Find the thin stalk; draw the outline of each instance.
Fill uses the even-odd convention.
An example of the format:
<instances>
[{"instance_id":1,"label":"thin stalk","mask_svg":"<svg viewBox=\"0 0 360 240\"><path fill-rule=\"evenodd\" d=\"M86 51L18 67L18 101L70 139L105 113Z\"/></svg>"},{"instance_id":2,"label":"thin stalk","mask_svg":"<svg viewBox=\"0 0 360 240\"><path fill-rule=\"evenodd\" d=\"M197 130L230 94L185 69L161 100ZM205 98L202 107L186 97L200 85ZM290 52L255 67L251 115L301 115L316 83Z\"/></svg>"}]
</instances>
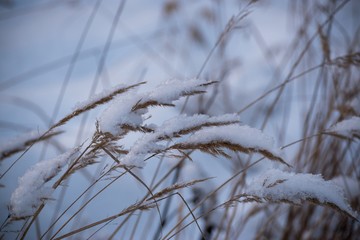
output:
<instances>
[{"instance_id":1,"label":"thin stalk","mask_svg":"<svg viewBox=\"0 0 360 240\"><path fill-rule=\"evenodd\" d=\"M131 171L131 169L125 166L122 167L128 172L138 181L146 188L151 195L153 198L154 196L154 195L152 191L142 179L141 179ZM120 161L110 152L105 148L103 147L101 147L104 151L106 153L116 162L119 164L120 164ZM154 201L155 204L159 214L160 221L162 222L162 218L158 204ZM117 232L118 231L114 231L114 233L109 237L112 238L113 238Z\"/></svg>"}]
</instances>

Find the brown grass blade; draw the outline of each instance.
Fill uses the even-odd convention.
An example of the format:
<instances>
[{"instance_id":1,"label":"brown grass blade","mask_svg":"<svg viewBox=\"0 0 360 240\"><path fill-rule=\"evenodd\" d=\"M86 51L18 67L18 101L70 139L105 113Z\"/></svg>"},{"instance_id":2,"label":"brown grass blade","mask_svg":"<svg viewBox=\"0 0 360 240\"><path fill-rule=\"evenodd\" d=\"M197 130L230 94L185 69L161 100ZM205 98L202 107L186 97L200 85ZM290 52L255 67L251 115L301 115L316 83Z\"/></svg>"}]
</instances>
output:
<instances>
[{"instance_id":1,"label":"brown grass blade","mask_svg":"<svg viewBox=\"0 0 360 240\"><path fill-rule=\"evenodd\" d=\"M122 88L115 90L117 91L112 92L108 95L103 97L98 100L78 109L75 110L70 114L59 120L59 122L52 126L51 129L55 128L64 124L70 120L71 119L85 112L95 108L100 105L104 104L110 101L116 96L120 94L124 93L131 89L139 86L143 84L145 84L145 82L140 82L140 83L132 85Z\"/></svg>"},{"instance_id":2,"label":"brown grass blade","mask_svg":"<svg viewBox=\"0 0 360 240\"><path fill-rule=\"evenodd\" d=\"M209 143L188 144L184 143L179 143L169 147L169 149L186 150L195 150L197 149L203 152L208 153L212 155L221 155L226 157L230 156L224 152L223 149L227 149L232 151L235 152L240 152L248 154L253 153L259 153L268 158L286 165L286 166L290 167L292 166L287 163L286 163L284 159L283 159L279 156L275 156L274 154L269 151L265 149L261 149L248 147L245 147L241 145L232 143L228 141L213 141Z\"/></svg>"},{"instance_id":3,"label":"brown grass blade","mask_svg":"<svg viewBox=\"0 0 360 240\"><path fill-rule=\"evenodd\" d=\"M290 199L286 198L274 199L268 196L266 197L258 196L254 194L248 194L244 193L236 196L233 199L233 201L244 202L248 202L267 203L265 202L272 203L285 203L300 206L305 202L308 202L313 204L331 208L353 219L358 222L360 221L354 216L346 211L345 211L333 203L329 202L324 202L320 201L316 198L312 197L306 197L303 201L302 199L300 204L298 198L297 201L293 201Z\"/></svg>"},{"instance_id":4,"label":"brown grass blade","mask_svg":"<svg viewBox=\"0 0 360 240\"><path fill-rule=\"evenodd\" d=\"M62 133L64 132L62 131L58 131L54 132L51 132L45 135L44 134L39 137L37 136L33 138L27 140L23 142L21 146L20 145L15 147L16 148L10 148L5 150L1 152L0 159L0 161L13 155L17 153L25 150L29 147L38 142L44 141L49 139Z\"/></svg>"},{"instance_id":5,"label":"brown grass blade","mask_svg":"<svg viewBox=\"0 0 360 240\"><path fill-rule=\"evenodd\" d=\"M187 182L183 183L177 183L165 188L160 191L156 193L151 197L147 199L147 201L154 200L152 199L160 198L169 193L175 190L176 190L192 186L198 183L206 181L213 178L202 178L204 179L200 179Z\"/></svg>"}]
</instances>

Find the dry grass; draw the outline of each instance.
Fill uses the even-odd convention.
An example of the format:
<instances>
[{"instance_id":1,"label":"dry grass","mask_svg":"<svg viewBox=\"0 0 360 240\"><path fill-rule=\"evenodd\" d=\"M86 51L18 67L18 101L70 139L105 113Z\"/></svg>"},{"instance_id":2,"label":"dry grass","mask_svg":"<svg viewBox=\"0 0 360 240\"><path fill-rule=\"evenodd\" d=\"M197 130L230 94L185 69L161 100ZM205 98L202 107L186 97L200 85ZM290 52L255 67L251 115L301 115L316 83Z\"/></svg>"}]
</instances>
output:
<instances>
[{"instance_id":1,"label":"dry grass","mask_svg":"<svg viewBox=\"0 0 360 240\"><path fill-rule=\"evenodd\" d=\"M4 150L6 151L1 152L0 159L0 161L4 161L3 160L10 157L15 154L23 151L27 148L35 144L36 143L44 141L48 141L51 138L63 133L62 131L52 131L48 133L48 134L40 136L34 136L33 138L29 139L26 140L21 143L21 145L18 145L13 148L8 148Z\"/></svg>"},{"instance_id":2,"label":"dry grass","mask_svg":"<svg viewBox=\"0 0 360 240\"><path fill-rule=\"evenodd\" d=\"M117 96L126 92L131 89L135 88L143 84L145 84L145 82L141 82L141 83L136 84L122 88L117 89L109 94L100 98L100 99L94 101L82 107L75 110L71 113L60 120L49 129L53 129L65 124L66 123L73 118L79 115L95 108L100 105L106 104L107 103L112 100Z\"/></svg>"},{"instance_id":3,"label":"dry grass","mask_svg":"<svg viewBox=\"0 0 360 240\"><path fill-rule=\"evenodd\" d=\"M250 179L267 167L265 159L270 160L275 167L289 171L322 174L324 179L351 180L344 184L345 192L352 209L360 212L359 133L355 131L345 136L327 130L336 123L354 116L360 116L359 100L360 84L359 26L355 26L357 31L350 31L337 15L347 14L352 5L359 6L353 1L290 1L288 10L292 17L294 33L283 46L267 45L266 41L251 19L251 13L268 6L260 1L243 4L241 10L225 20L222 11L228 3L218 2L201 4L192 21L184 17L187 10L181 1L166 1L163 5L163 18L170 23L175 19L181 24L163 31L160 37L176 42L181 35L187 45L179 50L162 42L146 42L160 48L169 59L175 58L186 66L194 64L198 79L213 79L181 93L177 99L162 102L157 99L145 98L134 99L135 104L128 106L132 114L140 114L143 120L141 124L126 123L117 125L120 133L116 134L102 131L99 126L99 119L92 119L91 126L94 131L86 139L79 137L77 146L80 152L79 156L46 182L56 194L54 199L43 199L33 215L16 218L10 214L2 223L0 239L15 238L59 239L97 237L104 233L108 239L184 239L241 239L251 231L253 239L356 239L360 234L360 226L357 218L337 205L309 196L299 202L285 197L274 199L244 192ZM88 127L86 120L90 110L96 112L99 106L107 106L125 93L131 96L130 89L142 90L148 86L140 79L139 83L120 88L74 110L50 126L42 136L24 142L22 146L2 152L0 158L9 162L0 178L15 181L16 166L23 166L29 150L40 151L42 159L46 156L47 143L54 139L61 139L62 128L73 130L75 117L82 116L78 136L82 135L82 129ZM158 133L150 115L162 106L190 116L198 114L219 115L231 112L239 113L242 121L209 121L157 135L145 151L144 165L139 166L122 162L142 137ZM239 124L244 122L274 136L288 157L277 156L269 149L245 146L226 140L218 140L188 144L185 139L201 130ZM237 43L245 41L244 34L250 38L254 37L265 59L257 68L269 68L272 76L264 79L259 90L253 92L249 91L239 69L246 66L247 56L236 49ZM102 74L106 76L105 61L120 14L113 19L112 28L101 56L93 86L97 85ZM167 73L172 71L163 59L140 44L143 51ZM122 204L96 205L110 196ZM142 189L131 202L126 189L134 190ZM286 183L286 179L280 179L266 186L270 188ZM204 55L193 54L194 46L201 46ZM80 221L86 214L95 212L97 216L88 218L86 223ZM235 62L244 62L244 65L231 65ZM1 183L1 188L7 188L7 183ZM196 165L194 172L187 169ZM161 49L157 44L167 45ZM217 32L214 39L211 31ZM263 157L255 160L259 153ZM109 190L111 194L104 195Z\"/></svg>"}]
</instances>

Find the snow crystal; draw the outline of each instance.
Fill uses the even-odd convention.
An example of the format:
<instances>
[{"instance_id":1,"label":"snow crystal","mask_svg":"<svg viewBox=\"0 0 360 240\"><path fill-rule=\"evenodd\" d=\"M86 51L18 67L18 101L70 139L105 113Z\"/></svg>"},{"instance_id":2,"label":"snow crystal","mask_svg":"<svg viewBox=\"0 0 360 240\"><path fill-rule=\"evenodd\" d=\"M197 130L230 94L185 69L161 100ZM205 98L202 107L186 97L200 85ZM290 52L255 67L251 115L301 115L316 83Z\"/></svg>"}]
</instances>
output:
<instances>
[{"instance_id":1,"label":"snow crystal","mask_svg":"<svg viewBox=\"0 0 360 240\"><path fill-rule=\"evenodd\" d=\"M358 134L356 135L360 136L360 117L352 117L352 118L339 122L329 129L328 132L335 133L342 135L351 137L354 134Z\"/></svg>"},{"instance_id":2,"label":"snow crystal","mask_svg":"<svg viewBox=\"0 0 360 240\"><path fill-rule=\"evenodd\" d=\"M65 153L60 155L53 159L39 162L26 172L19 180L19 185L12 194L11 199L10 210L12 217L25 217L33 215L36 210L44 200L49 199L53 191L53 189L49 186L45 186L46 181L47 182L60 172L63 167L77 157L79 153L79 148L75 148Z\"/></svg>"},{"instance_id":3,"label":"snow crystal","mask_svg":"<svg viewBox=\"0 0 360 240\"><path fill-rule=\"evenodd\" d=\"M296 204L300 204L301 202L306 200L315 199L322 204L330 203L335 205L343 211L356 218L356 215L346 201L343 190L337 185L331 181L325 181L321 175L317 175L309 174L284 172L277 169L272 169L261 174L260 178L254 180L250 183L246 194L252 195L272 201L276 202L284 200L287 200Z\"/></svg>"}]
</instances>

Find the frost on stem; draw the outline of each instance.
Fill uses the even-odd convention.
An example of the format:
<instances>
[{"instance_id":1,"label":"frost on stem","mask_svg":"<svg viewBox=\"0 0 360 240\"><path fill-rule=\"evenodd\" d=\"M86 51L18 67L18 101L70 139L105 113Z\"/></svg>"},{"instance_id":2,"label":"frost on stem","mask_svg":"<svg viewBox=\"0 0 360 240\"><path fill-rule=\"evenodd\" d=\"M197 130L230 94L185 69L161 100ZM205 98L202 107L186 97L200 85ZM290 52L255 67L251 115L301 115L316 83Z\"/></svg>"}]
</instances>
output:
<instances>
[{"instance_id":1,"label":"frost on stem","mask_svg":"<svg viewBox=\"0 0 360 240\"><path fill-rule=\"evenodd\" d=\"M277 169L271 169L261 174L262 176L254 180L249 186L245 193L238 195L234 200L242 202L268 202L279 203L281 202L299 205L305 201L330 207L345 214L350 217L357 220L357 214L352 210L347 201L342 190L338 185L331 181L325 181L321 175L317 175L309 174L284 172Z\"/></svg>"},{"instance_id":2,"label":"frost on stem","mask_svg":"<svg viewBox=\"0 0 360 240\"><path fill-rule=\"evenodd\" d=\"M46 200L50 198L52 193L54 189L50 186L44 185L48 182L60 172L65 165L71 162L79 156L80 152L80 148L75 148L50 160L42 161L38 163L29 169L23 176L19 178L19 185L12 194L10 202L10 215L13 220L22 219L26 218L33 215L39 206Z\"/></svg>"}]
</instances>

